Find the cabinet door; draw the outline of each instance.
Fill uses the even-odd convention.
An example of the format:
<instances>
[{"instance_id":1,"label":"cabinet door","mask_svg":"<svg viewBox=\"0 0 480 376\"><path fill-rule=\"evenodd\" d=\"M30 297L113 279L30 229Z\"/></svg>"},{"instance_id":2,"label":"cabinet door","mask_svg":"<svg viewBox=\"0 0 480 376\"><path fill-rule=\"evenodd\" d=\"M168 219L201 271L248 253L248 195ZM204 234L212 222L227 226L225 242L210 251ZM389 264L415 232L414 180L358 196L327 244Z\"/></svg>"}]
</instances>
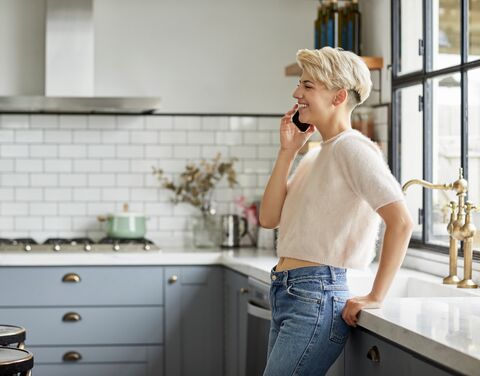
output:
<instances>
[{"instance_id":1,"label":"cabinet door","mask_svg":"<svg viewBox=\"0 0 480 376\"><path fill-rule=\"evenodd\" d=\"M247 336L247 311L248 293L247 295L248 277L230 270L226 269L224 286L225 290L225 376L245 376Z\"/></svg>"},{"instance_id":2,"label":"cabinet door","mask_svg":"<svg viewBox=\"0 0 480 376\"><path fill-rule=\"evenodd\" d=\"M195 266L188 266L184 267L165 267L165 374L169 376L214 376L223 374L223 269L219 267Z\"/></svg>"},{"instance_id":3,"label":"cabinet door","mask_svg":"<svg viewBox=\"0 0 480 376\"><path fill-rule=\"evenodd\" d=\"M359 328L352 330L352 331L345 348L345 376L369 375L370 376L383 375L396 376L400 375L411 376L409 364L410 355L401 349L394 346L366 332Z\"/></svg>"}]
</instances>

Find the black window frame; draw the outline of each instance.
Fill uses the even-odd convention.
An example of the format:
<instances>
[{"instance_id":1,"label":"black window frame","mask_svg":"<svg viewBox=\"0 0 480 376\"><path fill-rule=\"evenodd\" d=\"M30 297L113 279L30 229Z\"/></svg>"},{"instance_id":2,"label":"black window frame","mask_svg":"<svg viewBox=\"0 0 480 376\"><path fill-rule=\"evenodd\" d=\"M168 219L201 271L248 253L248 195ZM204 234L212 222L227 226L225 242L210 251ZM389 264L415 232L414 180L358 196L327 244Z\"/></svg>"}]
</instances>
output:
<instances>
[{"instance_id":1,"label":"black window frame","mask_svg":"<svg viewBox=\"0 0 480 376\"><path fill-rule=\"evenodd\" d=\"M461 79L460 87L461 109L461 155L460 159L464 174L464 178L468 180L469 171L468 160L468 71L480 67L480 59L468 62L469 40L469 0L459 0L461 14L460 27L460 51L461 59L460 64L437 70L433 70L433 52L432 37L433 33L432 14L432 0L422 0L423 14L423 62L421 70L400 75L398 74L400 66L401 8L402 0L391 0L391 17L392 97L391 122L389 153L390 166L394 175L400 180L401 173L401 158L399 145L401 141L401 120L399 108L400 104L397 94L400 89L416 85L423 85L423 177L418 177L432 182L432 145L431 141L432 127L432 87L430 79L441 76L454 73L460 73ZM409 246L436 251L440 253L448 254L448 247L430 243L429 236L432 232L431 214L432 190L423 188L422 235L421 239L412 238ZM474 251L474 260L480 260L480 251ZM458 254L463 257L463 241Z\"/></svg>"}]
</instances>

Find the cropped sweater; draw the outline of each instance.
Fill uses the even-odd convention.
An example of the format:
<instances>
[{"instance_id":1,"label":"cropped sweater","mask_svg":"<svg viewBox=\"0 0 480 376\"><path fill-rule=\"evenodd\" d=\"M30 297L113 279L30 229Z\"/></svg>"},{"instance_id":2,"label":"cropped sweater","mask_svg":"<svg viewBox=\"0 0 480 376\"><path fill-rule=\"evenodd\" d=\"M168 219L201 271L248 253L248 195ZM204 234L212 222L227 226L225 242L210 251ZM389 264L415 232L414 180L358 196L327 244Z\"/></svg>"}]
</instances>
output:
<instances>
[{"instance_id":1,"label":"cropped sweater","mask_svg":"<svg viewBox=\"0 0 480 376\"><path fill-rule=\"evenodd\" d=\"M379 148L369 139L356 130L348 129L333 137L307 153L302 159L287 183L287 192L281 214L277 252L279 257L288 257L338 267L364 269L375 257L375 242L378 235L381 218L376 211L384 205L405 199L400 186L390 171Z\"/></svg>"}]
</instances>

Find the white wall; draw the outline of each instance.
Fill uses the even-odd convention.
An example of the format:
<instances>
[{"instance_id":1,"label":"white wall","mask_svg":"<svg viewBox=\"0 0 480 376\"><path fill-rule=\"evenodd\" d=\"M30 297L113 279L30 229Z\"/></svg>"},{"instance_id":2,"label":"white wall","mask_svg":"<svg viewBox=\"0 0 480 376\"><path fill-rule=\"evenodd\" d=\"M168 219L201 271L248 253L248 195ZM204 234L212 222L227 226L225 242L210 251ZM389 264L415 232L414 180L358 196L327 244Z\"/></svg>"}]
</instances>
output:
<instances>
[{"instance_id":1,"label":"white wall","mask_svg":"<svg viewBox=\"0 0 480 376\"><path fill-rule=\"evenodd\" d=\"M300 48L312 48L316 1L310 0L205 0L201 1L191 0L94 0L94 17L96 38L95 55L95 95L150 95L163 97L162 111L170 113L283 113L293 102L291 95L297 79L284 77L284 67L295 61L295 53ZM0 24L3 30L1 34L0 77L10 77L0 82L0 95L23 94L41 94L43 65L43 56L40 52L44 44L43 24L45 1L31 0L0 0Z\"/></svg>"}]
</instances>

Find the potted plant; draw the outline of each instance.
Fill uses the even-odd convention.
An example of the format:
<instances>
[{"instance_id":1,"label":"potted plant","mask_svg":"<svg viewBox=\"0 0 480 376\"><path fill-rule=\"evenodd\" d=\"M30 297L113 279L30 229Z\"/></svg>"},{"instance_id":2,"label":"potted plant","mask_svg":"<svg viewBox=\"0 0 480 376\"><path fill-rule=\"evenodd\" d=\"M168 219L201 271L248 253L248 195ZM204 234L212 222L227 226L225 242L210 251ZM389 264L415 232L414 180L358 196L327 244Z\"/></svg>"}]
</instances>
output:
<instances>
[{"instance_id":1,"label":"potted plant","mask_svg":"<svg viewBox=\"0 0 480 376\"><path fill-rule=\"evenodd\" d=\"M183 203L187 203L198 209L198 215L193 218L193 238L195 246L201 248L208 248L218 246L219 242L220 233L216 218L216 211L212 202L212 198L216 185L226 176L230 189L238 184L236 177L236 172L233 166L237 158L231 158L227 161L222 161L220 152L211 161L201 160L198 164L192 163L187 164L184 172L180 174L179 179L175 181L166 177L163 170L153 167L153 174L157 176L163 188L171 190L174 194L171 200L174 204Z\"/></svg>"}]
</instances>

